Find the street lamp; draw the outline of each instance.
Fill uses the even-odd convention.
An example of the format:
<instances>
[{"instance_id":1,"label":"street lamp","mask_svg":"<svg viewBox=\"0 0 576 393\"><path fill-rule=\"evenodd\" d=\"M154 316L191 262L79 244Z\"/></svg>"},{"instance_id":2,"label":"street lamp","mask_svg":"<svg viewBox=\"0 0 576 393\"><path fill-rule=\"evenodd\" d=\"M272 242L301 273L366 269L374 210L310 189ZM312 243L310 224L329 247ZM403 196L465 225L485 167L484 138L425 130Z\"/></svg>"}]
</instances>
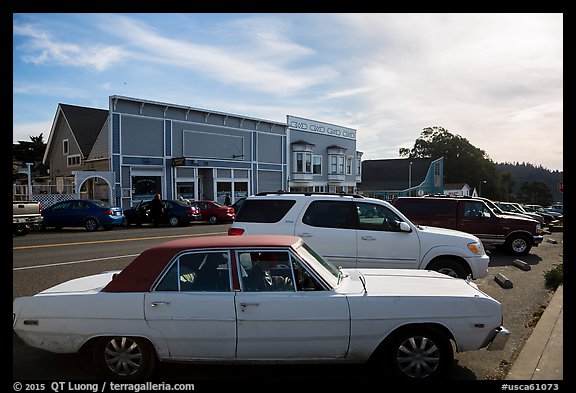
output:
<instances>
[{"instance_id":1,"label":"street lamp","mask_svg":"<svg viewBox=\"0 0 576 393\"><path fill-rule=\"evenodd\" d=\"M409 164L409 173L408 192L408 196L411 196L411 184L412 170L412 166L413 162L411 161Z\"/></svg>"},{"instance_id":2,"label":"street lamp","mask_svg":"<svg viewBox=\"0 0 576 393\"><path fill-rule=\"evenodd\" d=\"M487 183L487 180L482 180L481 182L480 180L479 187L479 192L478 196L481 196L481 191L482 183Z\"/></svg>"}]
</instances>

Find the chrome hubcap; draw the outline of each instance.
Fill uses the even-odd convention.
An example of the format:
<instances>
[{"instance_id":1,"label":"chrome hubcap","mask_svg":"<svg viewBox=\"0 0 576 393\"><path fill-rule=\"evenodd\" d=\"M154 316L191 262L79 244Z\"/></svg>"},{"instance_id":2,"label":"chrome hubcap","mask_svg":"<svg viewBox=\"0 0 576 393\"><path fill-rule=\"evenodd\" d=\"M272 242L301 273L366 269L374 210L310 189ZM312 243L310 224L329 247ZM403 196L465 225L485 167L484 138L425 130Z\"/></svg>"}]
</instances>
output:
<instances>
[{"instance_id":1,"label":"chrome hubcap","mask_svg":"<svg viewBox=\"0 0 576 393\"><path fill-rule=\"evenodd\" d=\"M134 340L126 337L121 337L110 340L106 346L104 355L106 364L112 372L120 376L128 376L132 375L138 371L142 364L142 353L141 349Z\"/></svg>"},{"instance_id":2,"label":"chrome hubcap","mask_svg":"<svg viewBox=\"0 0 576 393\"><path fill-rule=\"evenodd\" d=\"M440 353L438 348L434 342L425 337L419 336L409 338L402 342L397 351L396 361L399 368L404 374L412 378L418 379L430 376L438 367L440 360Z\"/></svg>"}]
</instances>

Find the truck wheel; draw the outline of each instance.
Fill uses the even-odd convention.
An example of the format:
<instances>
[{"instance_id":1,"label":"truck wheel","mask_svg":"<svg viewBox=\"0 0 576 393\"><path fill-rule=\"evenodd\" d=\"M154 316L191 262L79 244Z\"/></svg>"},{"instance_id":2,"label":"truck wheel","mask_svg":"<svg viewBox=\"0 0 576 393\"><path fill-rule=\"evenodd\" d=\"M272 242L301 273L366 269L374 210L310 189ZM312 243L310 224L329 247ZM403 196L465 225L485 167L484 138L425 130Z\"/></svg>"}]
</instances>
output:
<instances>
[{"instance_id":1,"label":"truck wheel","mask_svg":"<svg viewBox=\"0 0 576 393\"><path fill-rule=\"evenodd\" d=\"M29 232L29 230L27 226L25 225L16 225L13 230L14 235L19 236L23 236L28 234Z\"/></svg>"},{"instance_id":2,"label":"truck wheel","mask_svg":"<svg viewBox=\"0 0 576 393\"><path fill-rule=\"evenodd\" d=\"M428 269L436 271L447 275L452 277L465 279L467 277L468 273L461 264L451 259L446 258L442 258L435 261L428 266Z\"/></svg>"},{"instance_id":3,"label":"truck wheel","mask_svg":"<svg viewBox=\"0 0 576 393\"><path fill-rule=\"evenodd\" d=\"M532 247L531 243L526 236L522 235L514 235L506 241L506 249L513 255L524 255L528 254Z\"/></svg>"}]
</instances>

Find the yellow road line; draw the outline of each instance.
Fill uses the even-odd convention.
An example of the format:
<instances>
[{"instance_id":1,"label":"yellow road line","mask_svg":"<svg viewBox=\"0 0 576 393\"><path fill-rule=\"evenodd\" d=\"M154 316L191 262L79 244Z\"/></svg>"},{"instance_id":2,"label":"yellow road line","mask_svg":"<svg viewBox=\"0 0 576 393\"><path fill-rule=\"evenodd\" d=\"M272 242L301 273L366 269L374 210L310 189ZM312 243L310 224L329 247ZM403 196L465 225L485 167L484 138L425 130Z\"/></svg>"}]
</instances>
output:
<instances>
[{"instance_id":1,"label":"yellow road line","mask_svg":"<svg viewBox=\"0 0 576 393\"><path fill-rule=\"evenodd\" d=\"M123 242L138 241L158 239L172 238L187 237L210 236L215 235L223 235L227 232L214 232L212 233L189 234L175 235L171 235L159 236L136 238L119 239L115 239L95 241L91 241L68 243L49 244L39 245L21 246L13 247L13 250L34 249L40 248L59 247L93 244L116 243Z\"/></svg>"}]
</instances>

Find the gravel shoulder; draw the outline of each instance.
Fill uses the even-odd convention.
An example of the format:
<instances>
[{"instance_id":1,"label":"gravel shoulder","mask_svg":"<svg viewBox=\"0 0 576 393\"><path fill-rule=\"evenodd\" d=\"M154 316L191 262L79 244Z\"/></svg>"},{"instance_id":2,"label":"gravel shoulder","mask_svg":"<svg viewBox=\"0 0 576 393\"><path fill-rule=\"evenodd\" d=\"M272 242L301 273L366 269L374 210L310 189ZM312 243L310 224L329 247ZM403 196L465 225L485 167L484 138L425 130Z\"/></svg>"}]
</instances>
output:
<instances>
[{"instance_id":1,"label":"gravel shoulder","mask_svg":"<svg viewBox=\"0 0 576 393\"><path fill-rule=\"evenodd\" d=\"M505 349L501 351L490 351L484 350L459 353L455 355L455 366L450 376L455 380L500 380L504 379L533 330L537 319L537 314L547 306L555 292L546 287L545 273L563 263L563 231L554 231L544 235L544 241L537 247L533 248L528 255L520 257L514 257L497 250L488 250L491 260L487 277L475 281L481 290L503 303L504 325L511 334ZM512 282L513 287L505 289L494 279L500 273ZM530 270L523 270L513 264L515 259L529 264Z\"/></svg>"}]
</instances>

